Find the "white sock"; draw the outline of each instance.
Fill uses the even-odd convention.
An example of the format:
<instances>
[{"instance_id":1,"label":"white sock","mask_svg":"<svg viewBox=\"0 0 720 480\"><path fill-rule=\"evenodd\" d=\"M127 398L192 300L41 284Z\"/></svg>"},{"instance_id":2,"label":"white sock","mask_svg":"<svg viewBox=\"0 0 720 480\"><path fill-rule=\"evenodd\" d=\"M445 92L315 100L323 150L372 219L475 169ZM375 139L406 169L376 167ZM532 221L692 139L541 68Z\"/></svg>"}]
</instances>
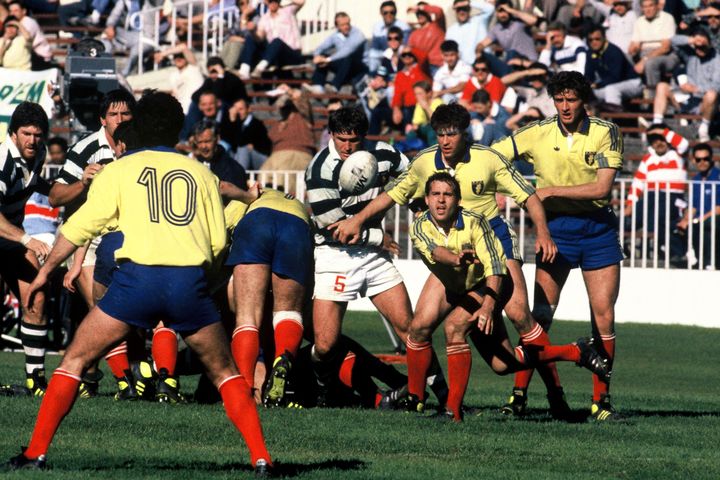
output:
<instances>
[{"instance_id":1,"label":"white sock","mask_svg":"<svg viewBox=\"0 0 720 480\"><path fill-rule=\"evenodd\" d=\"M244 63L240 66L239 70L239 74L240 78L244 78L246 79L249 77L250 73L250 65Z\"/></svg>"},{"instance_id":2,"label":"white sock","mask_svg":"<svg viewBox=\"0 0 720 480\"><path fill-rule=\"evenodd\" d=\"M255 69L255 71L263 72L268 66L269 65L267 61L265 60L261 60L257 65Z\"/></svg>"},{"instance_id":3,"label":"white sock","mask_svg":"<svg viewBox=\"0 0 720 480\"><path fill-rule=\"evenodd\" d=\"M663 121L663 116L662 114L658 115L659 114L654 114L653 117L653 123L662 123Z\"/></svg>"},{"instance_id":4,"label":"white sock","mask_svg":"<svg viewBox=\"0 0 720 480\"><path fill-rule=\"evenodd\" d=\"M101 17L101 13L99 11L95 10L93 10L90 16L91 20L96 23L100 21Z\"/></svg>"}]
</instances>

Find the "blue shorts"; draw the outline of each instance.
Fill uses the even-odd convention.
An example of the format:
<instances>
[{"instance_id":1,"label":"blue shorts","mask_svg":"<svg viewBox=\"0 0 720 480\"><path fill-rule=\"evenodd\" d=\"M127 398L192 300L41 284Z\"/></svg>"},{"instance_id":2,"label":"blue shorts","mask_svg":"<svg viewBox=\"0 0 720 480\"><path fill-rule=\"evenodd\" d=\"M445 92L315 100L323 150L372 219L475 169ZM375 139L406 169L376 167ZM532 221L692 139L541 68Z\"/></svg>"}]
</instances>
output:
<instances>
[{"instance_id":1,"label":"blue shorts","mask_svg":"<svg viewBox=\"0 0 720 480\"><path fill-rule=\"evenodd\" d=\"M592 270L601 268L621 262L624 258L619 240L617 218L608 206L590 213L570 215L548 215L548 225L551 236L558 248L558 256L557 260L569 264L571 269L579 267L583 270ZM538 264L542 263L539 254L535 259Z\"/></svg>"},{"instance_id":2,"label":"blue shorts","mask_svg":"<svg viewBox=\"0 0 720 480\"><path fill-rule=\"evenodd\" d=\"M179 332L191 332L210 324L220 321L220 316L209 294L207 281L204 269L199 266L187 266L179 267L139 265L133 262L122 262L114 273L112 281L105 296L98 302L98 307L107 314L128 324L142 328L151 329L160 321Z\"/></svg>"},{"instance_id":3,"label":"blue shorts","mask_svg":"<svg viewBox=\"0 0 720 480\"><path fill-rule=\"evenodd\" d=\"M307 223L294 215L267 208L260 208L250 212L239 222L233 232L231 249L225 264L232 266L240 264L261 264L270 265L273 273L295 280L303 286L307 286L312 273L313 249L310 227Z\"/></svg>"},{"instance_id":4,"label":"blue shorts","mask_svg":"<svg viewBox=\"0 0 720 480\"><path fill-rule=\"evenodd\" d=\"M517 260L522 262L522 258L519 252L519 250L514 243L514 236L507 223L502 216L497 216L490 220L489 219L489 224L500 241L507 260Z\"/></svg>"},{"instance_id":5,"label":"blue shorts","mask_svg":"<svg viewBox=\"0 0 720 480\"><path fill-rule=\"evenodd\" d=\"M114 273L118 267L114 254L123 244L124 240L124 235L121 231L108 232L103 236L96 250L96 261L93 274L93 279L108 288L112 281Z\"/></svg>"}]
</instances>

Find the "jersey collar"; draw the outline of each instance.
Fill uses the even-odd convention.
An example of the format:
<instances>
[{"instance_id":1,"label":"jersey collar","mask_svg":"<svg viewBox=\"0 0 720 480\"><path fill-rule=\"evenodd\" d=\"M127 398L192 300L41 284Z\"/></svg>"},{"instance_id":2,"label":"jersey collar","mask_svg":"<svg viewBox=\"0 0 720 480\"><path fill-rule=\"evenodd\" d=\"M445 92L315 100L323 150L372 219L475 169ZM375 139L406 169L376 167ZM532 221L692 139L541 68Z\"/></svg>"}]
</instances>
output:
<instances>
[{"instance_id":1,"label":"jersey collar","mask_svg":"<svg viewBox=\"0 0 720 480\"><path fill-rule=\"evenodd\" d=\"M577 132L573 133L579 133L584 135L588 135L589 133L590 120L588 115L586 113ZM559 113L556 117L556 121L558 129L564 134L566 131L560 120Z\"/></svg>"},{"instance_id":2,"label":"jersey collar","mask_svg":"<svg viewBox=\"0 0 720 480\"><path fill-rule=\"evenodd\" d=\"M452 170L452 168L446 165L442 158L442 151L438 145L435 156L435 166L436 170ZM470 150L471 144L468 142L464 156L462 160L457 163L466 163L470 161Z\"/></svg>"},{"instance_id":3,"label":"jersey collar","mask_svg":"<svg viewBox=\"0 0 720 480\"><path fill-rule=\"evenodd\" d=\"M458 207L455 222L453 226L454 230L460 230L464 229L464 221L462 215L462 207ZM429 209L426 212L428 218L438 231L442 233L446 237L450 235L450 231L445 231L443 227L440 226L431 215Z\"/></svg>"}]
</instances>

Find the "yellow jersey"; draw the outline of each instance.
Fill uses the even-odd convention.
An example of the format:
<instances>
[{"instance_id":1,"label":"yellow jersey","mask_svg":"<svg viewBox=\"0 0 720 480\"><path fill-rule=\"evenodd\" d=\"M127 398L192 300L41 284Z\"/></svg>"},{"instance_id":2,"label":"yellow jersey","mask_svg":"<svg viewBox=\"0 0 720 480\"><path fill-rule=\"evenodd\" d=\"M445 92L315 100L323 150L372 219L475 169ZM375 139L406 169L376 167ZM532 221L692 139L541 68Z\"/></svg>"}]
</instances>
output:
<instances>
[{"instance_id":1,"label":"yellow jersey","mask_svg":"<svg viewBox=\"0 0 720 480\"><path fill-rule=\"evenodd\" d=\"M522 176L513 165L494 150L481 145L473 144L468 149L463 160L452 169L444 162L440 148L436 145L419 153L401 175L385 189L388 194L397 204L404 205L413 199L424 198L427 179L436 172L447 171L459 182L461 190L461 205L467 209L491 219L499 215L495 193L499 192L511 197L520 205L524 205L528 197L536 191Z\"/></svg>"},{"instance_id":2,"label":"yellow jersey","mask_svg":"<svg viewBox=\"0 0 720 480\"><path fill-rule=\"evenodd\" d=\"M461 208L458 212L456 221L450 231L446 232L434 222L429 212L425 212L414 221L410 234L415 248L422 257L423 261L430 270L443 284L451 292L461 294L470 290L486 278L492 275L503 275L507 274L506 263L506 258L500 241L494 233L486 218L473 212ZM472 249L480 263L467 266L454 267L435 262L432 257L432 251L438 246L442 246L457 254L465 250Z\"/></svg>"},{"instance_id":3,"label":"yellow jersey","mask_svg":"<svg viewBox=\"0 0 720 480\"><path fill-rule=\"evenodd\" d=\"M114 253L117 260L129 260L142 265L183 266L207 266L219 255L226 243L226 232L218 179L201 163L162 147L139 151L108 165L93 179L86 203L61 227L62 234L73 244L79 246L96 236L110 221L115 220L125 236L123 246Z\"/></svg>"},{"instance_id":4,"label":"yellow jersey","mask_svg":"<svg viewBox=\"0 0 720 480\"><path fill-rule=\"evenodd\" d=\"M250 212L260 208L267 208L296 216L306 223L310 224L310 218L304 204L293 196L273 189L263 189L262 195L249 206L239 201L232 200L225 208L225 222L228 230L233 230L244 216Z\"/></svg>"},{"instance_id":5,"label":"yellow jersey","mask_svg":"<svg viewBox=\"0 0 720 480\"><path fill-rule=\"evenodd\" d=\"M621 169L623 160L623 138L617 126L613 123L594 117L587 116L581 125L579 130L572 135L566 136L559 123L558 115L531 123L491 146L510 160L523 159L534 165L538 188L554 186L573 186L596 182L598 169L604 168ZM610 199L592 200L574 200L559 198L550 198L543 203L547 212L566 213L582 213L589 212L608 205Z\"/></svg>"}]
</instances>

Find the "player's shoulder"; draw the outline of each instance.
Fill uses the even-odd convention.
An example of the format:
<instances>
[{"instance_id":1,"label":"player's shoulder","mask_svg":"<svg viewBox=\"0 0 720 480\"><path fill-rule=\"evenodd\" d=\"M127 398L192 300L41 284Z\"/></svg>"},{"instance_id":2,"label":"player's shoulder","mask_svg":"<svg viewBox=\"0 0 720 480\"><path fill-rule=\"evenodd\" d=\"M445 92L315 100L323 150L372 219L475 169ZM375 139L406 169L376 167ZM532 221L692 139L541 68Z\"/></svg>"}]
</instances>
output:
<instances>
[{"instance_id":1,"label":"player's shoulder","mask_svg":"<svg viewBox=\"0 0 720 480\"><path fill-rule=\"evenodd\" d=\"M599 129L612 130L617 130L618 128L614 122L597 117L593 116L588 117L591 128Z\"/></svg>"},{"instance_id":2,"label":"player's shoulder","mask_svg":"<svg viewBox=\"0 0 720 480\"><path fill-rule=\"evenodd\" d=\"M500 159L504 158L501 153L496 150L491 146L487 146L476 143L470 145L469 151L471 159L478 157L487 158L485 157L500 158Z\"/></svg>"},{"instance_id":3,"label":"player's shoulder","mask_svg":"<svg viewBox=\"0 0 720 480\"><path fill-rule=\"evenodd\" d=\"M102 131L98 129L98 131L86 133L70 148L70 152L80 154L89 150L93 151L97 150L100 146L99 138Z\"/></svg>"},{"instance_id":4,"label":"player's shoulder","mask_svg":"<svg viewBox=\"0 0 720 480\"><path fill-rule=\"evenodd\" d=\"M536 131L541 130L545 130L553 128L557 125L557 115L553 115L544 119L535 120L520 128L513 133L513 135L517 135L525 132L534 130Z\"/></svg>"},{"instance_id":5,"label":"player's shoulder","mask_svg":"<svg viewBox=\"0 0 720 480\"><path fill-rule=\"evenodd\" d=\"M340 160L332 157L329 147L325 147L316 153L309 164L306 170L306 178L320 178L323 171L328 169L330 163L334 163Z\"/></svg>"},{"instance_id":6,"label":"player's shoulder","mask_svg":"<svg viewBox=\"0 0 720 480\"><path fill-rule=\"evenodd\" d=\"M459 213L460 216L466 225L472 226L470 227L476 226L483 225L487 223L487 218L480 213L464 208L460 208Z\"/></svg>"}]
</instances>

